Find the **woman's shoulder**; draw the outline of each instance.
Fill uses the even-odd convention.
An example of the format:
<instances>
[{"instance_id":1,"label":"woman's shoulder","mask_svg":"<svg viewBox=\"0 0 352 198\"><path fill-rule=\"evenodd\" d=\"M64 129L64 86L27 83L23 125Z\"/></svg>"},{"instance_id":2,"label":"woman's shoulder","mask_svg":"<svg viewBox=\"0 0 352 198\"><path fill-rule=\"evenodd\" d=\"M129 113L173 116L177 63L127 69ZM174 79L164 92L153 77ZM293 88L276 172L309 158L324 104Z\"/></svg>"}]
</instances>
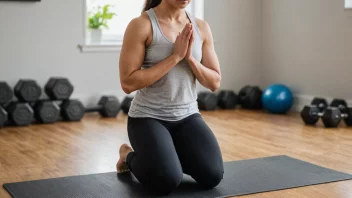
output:
<instances>
[{"instance_id":1,"label":"woman's shoulder","mask_svg":"<svg viewBox=\"0 0 352 198\"><path fill-rule=\"evenodd\" d=\"M204 20L197 18L195 18L198 28L202 31L206 31L210 30L210 27L208 23Z\"/></svg>"},{"instance_id":2,"label":"woman's shoulder","mask_svg":"<svg viewBox=\"0 0 352 198\"><path fill-rule=\"evenodd\" d=\"M196 22L201 35L203 38L204 41L208 36L210 33L211 35L211 30L209 24L204 20L197 18L195 18L195 20Z\"/></svg>"},{"instance_id":3,"label":"woman's shoulder","mask_svg":"<svg viewBox=\"0 0 352 198\"><path fill-rule=\"evenodd\" d=\"M129 30L130 33L147 34L149 34L152 29L151 27L151 23L148 14L145 12L140 15L140 16L133 19L132 19L128 25L127 30Z\"/></svg>"},{"instance_id":4,"label":"woman's shoulder","mask_svg":"<svg viewBox=\"0 0 352 198\"><path fill-rule=\"evenodd\" d=\"M138 27L143 28L151 27L151 23L148 15L146 12L143 12L140 16L135 18L130 21L129 25Z\"/></svg>"}]
</instances>

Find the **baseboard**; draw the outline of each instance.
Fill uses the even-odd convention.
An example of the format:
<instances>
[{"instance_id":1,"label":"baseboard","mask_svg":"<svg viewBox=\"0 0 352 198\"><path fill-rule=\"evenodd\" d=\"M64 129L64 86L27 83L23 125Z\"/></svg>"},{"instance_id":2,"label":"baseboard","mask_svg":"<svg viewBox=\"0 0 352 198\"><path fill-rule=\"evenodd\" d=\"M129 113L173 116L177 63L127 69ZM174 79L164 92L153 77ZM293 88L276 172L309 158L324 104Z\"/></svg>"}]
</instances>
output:
<instances>
[{"instance_id":1,"label":"baseboard","mask_svg":"<svg viewBox=\"0 0 352 198\"><path fill-rule=\"evenodd\" d=\"M310 105L311 102L315 96L307 95L299 95L295 96L295 103L293 107L292 106L292 111L296 112L300 112L303 108L306 105ZM328 97L324 97L327 101L329 105L334 98ZM347 104L350 106L352 106L352 100L346 100Z\"/></svg>"},{"instance_id":2,"label":"baseboard","mask_svg":"<svg viewBox=\"0 0 352 198\"><path fill-rule=\"evenodd\" d=\"M120 102L122 102L127 95L123 91L119 90L111 90L109 91L105 91L99 94L73 94L71 98L80 100L84 105L84 106L88 108L96 106L99 100L102 95L112 95L117 97ZM127 96L132 96L135 94L133 93Z\"/></svg>"},{"instance_id":3,"label":"baseboard","mask_svg":"<svg viewBox=\"0 0 352 198\"><path fill-rule=\"evenodd\" d=\"M294 99L294 104L292 108L291 109L292 112L300 112L303 108L306 105L310 105L311 102L315 96L307 95L296 95ZM95 106L99 99L101 95L105 95L103 93L99 95L83 94L75 94L70 98L75 98L81 100L86 107ZM122 101L126 95L126 94L121 91L112 90L110 91L106 91L104 92L108 95L116 95L121 103ZM329 97L324 97L326 98L329 104L334 99ZM352 100L346 100L349 106L352 106ZM136 93L132 93L128 96L134 96L135 94Z\"/></svg>"}]
</instances>

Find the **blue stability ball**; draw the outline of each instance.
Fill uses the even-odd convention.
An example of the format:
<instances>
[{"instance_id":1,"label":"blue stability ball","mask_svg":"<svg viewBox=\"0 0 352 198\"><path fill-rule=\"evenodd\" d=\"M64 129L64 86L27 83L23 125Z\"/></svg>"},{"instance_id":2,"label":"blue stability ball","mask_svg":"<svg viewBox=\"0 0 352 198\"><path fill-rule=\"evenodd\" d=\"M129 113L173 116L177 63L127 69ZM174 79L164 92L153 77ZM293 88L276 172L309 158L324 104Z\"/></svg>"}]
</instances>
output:
<instances>
[{"instance_id":1,"label":"blue stability ball","mask_svg":"<svg viewBox=\"0 0 352 198\"><path fill-rule=\"evenodd\" d=\"M289 88L287 86L280 84L274 84L265 89L263 94L262 97L262 102L265 109L272 113L283 114L288 112L291 108L293 104L293 95Z\"/></svg>"}]
</instances>

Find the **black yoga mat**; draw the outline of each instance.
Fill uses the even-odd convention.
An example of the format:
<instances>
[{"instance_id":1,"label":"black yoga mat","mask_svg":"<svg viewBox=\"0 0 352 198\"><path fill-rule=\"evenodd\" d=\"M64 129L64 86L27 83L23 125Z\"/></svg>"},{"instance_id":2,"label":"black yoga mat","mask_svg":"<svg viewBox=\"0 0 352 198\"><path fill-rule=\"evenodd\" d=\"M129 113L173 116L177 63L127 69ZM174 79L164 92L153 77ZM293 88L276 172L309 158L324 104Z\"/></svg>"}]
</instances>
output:
<instances>
[{"instance_id":1,"label":"black yoga mat","mask_svg":"<svg viewBox=\"0 0 352 198\"><path fill-rule=\"evenodd\" d=\"M230 162L225 163L225 173L223 181L215 189L207 190L203 189L194 182L193 179L185 175L183 181L177 189L167 197L188 198L194 197L201 198L226 197L264 192L298 187L326 183L345 180L352 179L352 175L339 172L285 156L270 157ZM4 187L14 198L30 198L34 197L39 198L116 198L147 197L154 197L152 194L148 194L133 176L131 173L118 174L116 172L108 173L86 175L33 181L5 184Z\"/></svg>"}]
</instances>

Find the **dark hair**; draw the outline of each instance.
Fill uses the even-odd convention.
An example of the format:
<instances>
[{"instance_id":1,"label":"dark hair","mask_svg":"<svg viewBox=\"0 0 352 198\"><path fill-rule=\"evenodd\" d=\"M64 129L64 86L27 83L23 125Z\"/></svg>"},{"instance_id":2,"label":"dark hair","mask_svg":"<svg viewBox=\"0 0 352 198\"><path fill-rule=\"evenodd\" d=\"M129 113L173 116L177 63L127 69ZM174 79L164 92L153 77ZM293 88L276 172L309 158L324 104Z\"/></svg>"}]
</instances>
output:
<instances>
[{"instance_id":1,"label":"dark hair","mask_svg":"<svg viewBox=\"0 0 352 198\"><path fill-rule=\"evenodd\" d=\"M143 11L144 12L159 5L162 1L163 0L146 0L145 5Z\"/></svg>"}]
</instances>

